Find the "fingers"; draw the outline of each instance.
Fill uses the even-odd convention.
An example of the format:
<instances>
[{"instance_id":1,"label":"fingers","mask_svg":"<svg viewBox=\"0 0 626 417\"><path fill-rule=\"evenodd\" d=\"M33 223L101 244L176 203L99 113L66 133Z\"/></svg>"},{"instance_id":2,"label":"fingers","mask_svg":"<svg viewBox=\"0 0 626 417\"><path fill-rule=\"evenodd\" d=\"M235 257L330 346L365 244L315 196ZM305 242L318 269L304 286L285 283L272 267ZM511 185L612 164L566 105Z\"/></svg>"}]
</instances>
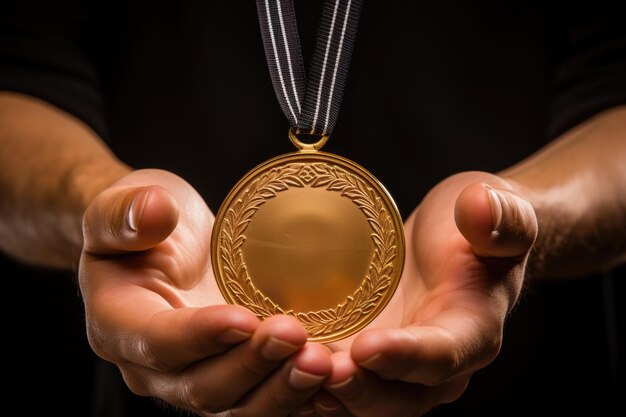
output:
<instances>
[{"instance_id":1,"label":"fingers","mask_svg":"<svg viewBox=\"0 0 626 417\"><path fill-rule=\"evenodd\" d=\"M457 399L463 391L467 383L467 377L461 377L449 382L433 387L427 387L422 385L395 381L384 380L371 373L359 368L346 352L339 352L332 355L333 371L324 386L327 393L322 392L314 397L315 409L318 415L325 417L371 417L384 416L389 417L420 416L439 404Z\"/></svg>"},{"instance_id":2,"label":"fingers","mask_svg":"<svg viewBox=\"0 0 626 417\"><path fill-rule=\"evenodd\" d=\"M234 414L238 417L272 416L276 417L285 416L297 409L318 390L331 372L330 351L322 345L314 344L307 344L275 374L259 388L247 397ZM309 416L313 414L313 408L309 407Z\"/></svg>"},{"instance_id":3,"label":"fingers","mask_svg":"<svg viewBox=\"0 0 626 417\"><path fill-rule=\"evenodd\" d=\"M185 372L182 384L185 388L184 403L192 409L213 412L223 411L234 407L242 397L280 366L281 362L298 351L306 344L307 333L296 318L285 316L274 316L262 322L250 340L241 344L221 355L202 361ZM305 370L310 373L323 375L325 370L310 365ZM255 400L262 403L269 400L263 396ZM308 365L309 358L305 356L302 360ZM274 401L288 401L284 398L279 398ZM296 380L302 375L295 375ZM307 379L305 374L301 379ZM317 355L315 350L313 356Z\"/></svg>"},{"instance_id":4,"label":"fingers","mask_svg":"<svg viewBox=\"0 0 626 417\"><path fill-rule=\"evenodd\" d=\"M469 242L477 255L485 257L510 258L517 258L524 257L534 242L537 235L537 219L531 204L520 196L507 189L505 184L491 186L483 183L475 183L466 187L460 194L456 202L455 211L455 220L459 230Z\"/></svg>"},{"instance_id":5,"label":"fingers","mask_svg":"<svg viewBox=\"0 0 626 417\"><path fill-rule=\"evenodd\" d=\"M145 293L135 291L135 296L126 298L116 297L114 292L109 292L112 296L109 305L102 306L96 314L88 310L88 334L90 345L97 354L107 360L119 363L128 362L160 371L173 371L185 368L194 362L224 351L233 345L249 338L258 327L259 321L252 313L242 307L227 305L210 306L201 308L190 308L168 309L164 302L151 302ZM126 285L121 291L134 289ZM132 307L127 306L132 301Z\"/></svg>"},{"instance_id":6,"label":"fingers","mask_svg":"<svg viewBox=\"0 0 626 417\"><path fill-rule=\"evenodd\" d=\"M120 365L126 382L134 393L159 397L177 406L205 415L230 410L233 416L287 415L314 393L331 370L330 355L328 349L320 345L305 345L307 336L303 327L295 318L286 316L275 316L261 323L250 339L221 354L198 361L183 372L163 372L128 363ZM272 408L281 412L277 414L271 412ZM295 354L288 362L282 362Z\"/></svg>"},{"instance_id":7,"label":"fingers","mask_svg":"<svg viewBox=\"0 0 626 417\"><path fill-rule=\"evenodd\" d=\"M83 221L84 247L87 252L99 254L109 254L127 251L142 251L155 246L169 236L176 226L179 214L176 202L172 196L163 188L159 186L148 186L146 187L113 187L98 195L86 210Z\"/></svg>"},{"instance_id":8,"label":"fingers","mask_svg":"<svg viewBox=\"0 0 626 417\"><path fill-rule=\"evenodd\" d=\"M170 310L155 314L149 322L143 337L136 363L153 369L165 371L175 371L180 370L201 359L223 352L232 346L250 338L259 325L259 320L248 310L242 307L227 305L221 305L197 309L180 309Z\"/></svg>"},{"instance_id":9,"label":"fingers","mask_svg":"<svg viewBox=\"0 0 626 417\"><path fill-rule=\"evenodd\" d=\"M355 410L355 413L365 408L357 404L358 401L351 400L346 398L342 398L340 394L333 394L334 390L327 388L314 396L314 408L315 416L330 417L352 417L359 414L354 414L347 408L349 407ZM354 383L351 379L347 384L352 384ZM381 414L387 416L390 414ZM341 391L340 387L337 391ZM343 405L345 401L347 405Z\"/></svg>"},{"instance_id":10,"label":"fingers","mask_svg":"<svg viewBox=\"0 0 626 417\"><path fill-rule=\"evenodd\" d=\"M468 378L462 377L438 386L431 387L415 384L397 382L391 383L376 377L372 374L361 373L359 378L354 378L336 387L326 387L327 392L323 392L315 396L315 412L322 417L376 417L380 416L391 417L419 417L441 404L456 401L465 390L468 382Z\"/></svg>"},{"instance_id":11,"label":"fingers","mask_svg":"<svg viewBox=\"0 0 626 417\"><path fill-rule=\"evenodd\" d=\"M363 333L356 338L351 349L352 358L358 364L384 378L433 386L441 384L457 375L480 368L493 361L499 352L502 336L498 320L485 320L481 318L484 312L475 312L459 307L446 310L440 313L427 325L411 325L403 328L372 330Z\"/></svg>"}]
</instances>

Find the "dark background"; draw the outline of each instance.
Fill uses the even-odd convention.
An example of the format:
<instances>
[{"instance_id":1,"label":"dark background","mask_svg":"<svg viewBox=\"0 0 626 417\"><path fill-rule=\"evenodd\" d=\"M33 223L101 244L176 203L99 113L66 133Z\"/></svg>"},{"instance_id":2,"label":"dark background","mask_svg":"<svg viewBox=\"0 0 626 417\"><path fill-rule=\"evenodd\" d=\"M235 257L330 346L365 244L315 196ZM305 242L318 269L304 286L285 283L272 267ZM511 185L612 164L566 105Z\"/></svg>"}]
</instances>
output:
<instances>
[{"instance_id":1,"label":"dark background","mask_svg":"<svg viewBox=\"0 0 626 417\"><path fill-rule=\"evenodd\" d=\"M337 128L325 150L346 156L367 167L390 189L405 218L434 184L456 172L475 169L496 172L533 153L557 134L601 110L626 101L624 38L624 15L617 2L594 1L505 3L497 1L445 1L369 1L365 4L345 98ZM101 134L120 158L136 168L157 167L174 171L196 186L215 212L230 187L249 169L267 158L293 150L286 136L287 124L275 99L265 64L254 2L153 2L148 6L134 2L66 1L54 2L8 2L0 12L0 87L41 97L79 117ZM465 395L456 403L439 407L432 415L522 415L542 410L566 413L589 411L601 415L623 395L624 319L624 269L603 275L558 282L530 280L518 306L507 323L503 349L496 362L475 375ZM6 303L4 337L11 371L5 375L12 388L6 396L33 414L46 414L54 410L86 416L93 406L104 416L115 401L131 401L127 415L156 415L149 402L129 396L124 387L100 378L103 371L86 344L83 312L74 274L32 269L1 258L0 267ZM296 1L305 61L310 54L320 3L315 1Z\"/></svg>"}]
</instances>

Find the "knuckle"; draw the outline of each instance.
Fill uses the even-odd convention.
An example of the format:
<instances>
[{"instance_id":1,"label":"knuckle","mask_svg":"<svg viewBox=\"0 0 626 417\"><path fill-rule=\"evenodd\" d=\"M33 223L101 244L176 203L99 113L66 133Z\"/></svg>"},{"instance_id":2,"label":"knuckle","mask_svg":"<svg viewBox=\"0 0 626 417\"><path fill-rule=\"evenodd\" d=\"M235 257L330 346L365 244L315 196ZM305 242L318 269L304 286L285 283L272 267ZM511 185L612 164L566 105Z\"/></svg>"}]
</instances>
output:
<instances>
[{"instance_id":1,"label":"knuckle","mask_svg":"<svg viewBox=\"0 0 626 417\"><path fill-rule=\"evenodd\" d=\"M153 369L167 371L167 367L165 363L160 356L156 354L150 342L145 338L141 338L137 344L137 349L141 358L144 360L148 367Z\"/></svg>"},{"instance_id":2,"label":"knuckle","mask_svg":"<svg viewBox=\"0 0 626 417\"><path fill-rule=\"evenodd\" d=\"M140 375L122 366L118 366L121 372L125 383L130 391L134 394L140 396L147 396L151 395L149 385L144 378Z\"/></svg>"},{"instance_id":3,"label":"knuckle","mask_svg":"<svg viewBox=\"0 0 626 417\"><path fill-rule=\"evenodd\" d=\"M184 404L184 407L200 414L207 414L224 412L230 408L231 404L222 396L213 394L209 392L199 390L195 385L187 383L183 383L183 387L181 390L181 403Z\"/></svg>"},{"instance_id":4,"label":"knuckle","mask_svg":"<svg viewBox=\"0 0 626 417\"><path fill-rule=\"evenodd\" d=\"M263 359L259 356L255 355L251 356L247 359L242 360L239 364L243 373L254 378L264 378L266 374L276 365L268 363L265 359Z\"/></svg>"},{"instance_id":5,"label":"knuckle","mask_svg":"<svg viewBox=\"0 0 626 417\"><path fill-rule=\"evenodd\" d=\"M137 342L137 350L140 356L149 368L164 372L173 372L181 370L176 366L166 357L155 348L149 333L144 337L140 338Z\"/></svg>"}]
</instances>

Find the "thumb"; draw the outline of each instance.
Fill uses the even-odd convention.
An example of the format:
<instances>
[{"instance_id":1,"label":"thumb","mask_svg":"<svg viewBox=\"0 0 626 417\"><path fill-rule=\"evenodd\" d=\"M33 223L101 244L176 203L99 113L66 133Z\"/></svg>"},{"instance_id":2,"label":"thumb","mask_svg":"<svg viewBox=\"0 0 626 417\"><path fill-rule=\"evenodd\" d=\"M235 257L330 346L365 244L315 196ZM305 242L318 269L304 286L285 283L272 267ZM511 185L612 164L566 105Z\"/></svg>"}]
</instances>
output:
<instances>
[{"instance_id":1,"label":"thumb","mask_svg":"<svg viewBox=\"0 0 626 417\"><path fill-rule=\"evenodd\" d=\"M84 250L88 252L100 254L111 254L129 251L141 251L149 249L157 245L167 238L175 228L178 222L179 213L177 204L173 197L162 187L153 185L145 187L115 187L106 190L95 198L86 211L83 220Z\"/></svg>"},{"instance_id":2,"label":"thumb","mask_svg":"<svg viewBox=\"0 0 626 417\"><path fill-rule=\"evenodd\" d=\"M533 207L528 201L511 191L507 184L503 182L497 185L490 185L483 183L475 183L468 186L462 191L457 199L455 207L455 218L458 229L472 246L473 251L477 256L504 258L522 258L527 254L536 239L538 228L537 220Z\"/></svg>"}]
</instances>

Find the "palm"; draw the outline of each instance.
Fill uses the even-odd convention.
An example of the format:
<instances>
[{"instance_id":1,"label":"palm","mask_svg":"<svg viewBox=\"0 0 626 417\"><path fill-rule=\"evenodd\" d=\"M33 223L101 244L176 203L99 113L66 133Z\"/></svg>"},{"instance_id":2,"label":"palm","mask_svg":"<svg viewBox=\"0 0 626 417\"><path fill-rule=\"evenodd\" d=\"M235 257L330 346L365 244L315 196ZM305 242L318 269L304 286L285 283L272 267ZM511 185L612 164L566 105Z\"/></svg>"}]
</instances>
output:
<instances>
[{"instance_id":1,"label":"palm","mask_svg":"<svg viewBox=\"0 0 626 417\"><path fill-rule=\"evenodd\" d=\"M402 290L405 301L404 324L437 325L437 315L450 314L453 309L458 314L465 314L470 311L483 312L489 298L497 285L503 285L505 276L511 272L522 274L521 268L510 271L514 264L505 263L498 267L475 255L470 244L459 231L454 218L454 209L456 200L462 190L477 179L474 175L464 177L454 177L442 183L427 196L407 223L408 261L404 274ZM473 315L485 322L504 318L487 314L483 316Z\"/></svg>"},{"instance_id":2,"label":"palm","mask_svg":"<svg viewBox=\"0 0 626 417\"><path fill-rule=\"evenodd\" d=\"M152 173L146 178L146 173L138 172L126 177L115 186L122 187L134 187L147 184L163 184L174 198L178 206L186 208L181 213L175 229L163 242L147 250L116 256L92 254L83 258L83 268L91 271L90 275L97 283L110 288L126 300L132 300L136 303L142 300L159 300L163 309L224 304L224 300L217 289L210 262L210 241L213 215L197 192L188 184L180 178L169 175L159 178L160 172Z\"/></svg>"},{"instance_id":3,"label":"palm","mask_svg":"<svg viewBox=\"0 0 626 417\"><path fill-rule=\"evenodd\" d=\"M438 185L425 198L405 224L406 248L405 268L397 290L393 297L378 318L365 329L401 327L411 325L428 326L437 324L437 316L458 308L479 309L496 280L495 274L504 272L487 266L472 250L471 246L459 231L454 219L454 208L457 197L464 187L478 180L475 175L464 178L454 177ZM331 345L336 350L348 350L356 337Z\"/></svg>"}]
</instances>

